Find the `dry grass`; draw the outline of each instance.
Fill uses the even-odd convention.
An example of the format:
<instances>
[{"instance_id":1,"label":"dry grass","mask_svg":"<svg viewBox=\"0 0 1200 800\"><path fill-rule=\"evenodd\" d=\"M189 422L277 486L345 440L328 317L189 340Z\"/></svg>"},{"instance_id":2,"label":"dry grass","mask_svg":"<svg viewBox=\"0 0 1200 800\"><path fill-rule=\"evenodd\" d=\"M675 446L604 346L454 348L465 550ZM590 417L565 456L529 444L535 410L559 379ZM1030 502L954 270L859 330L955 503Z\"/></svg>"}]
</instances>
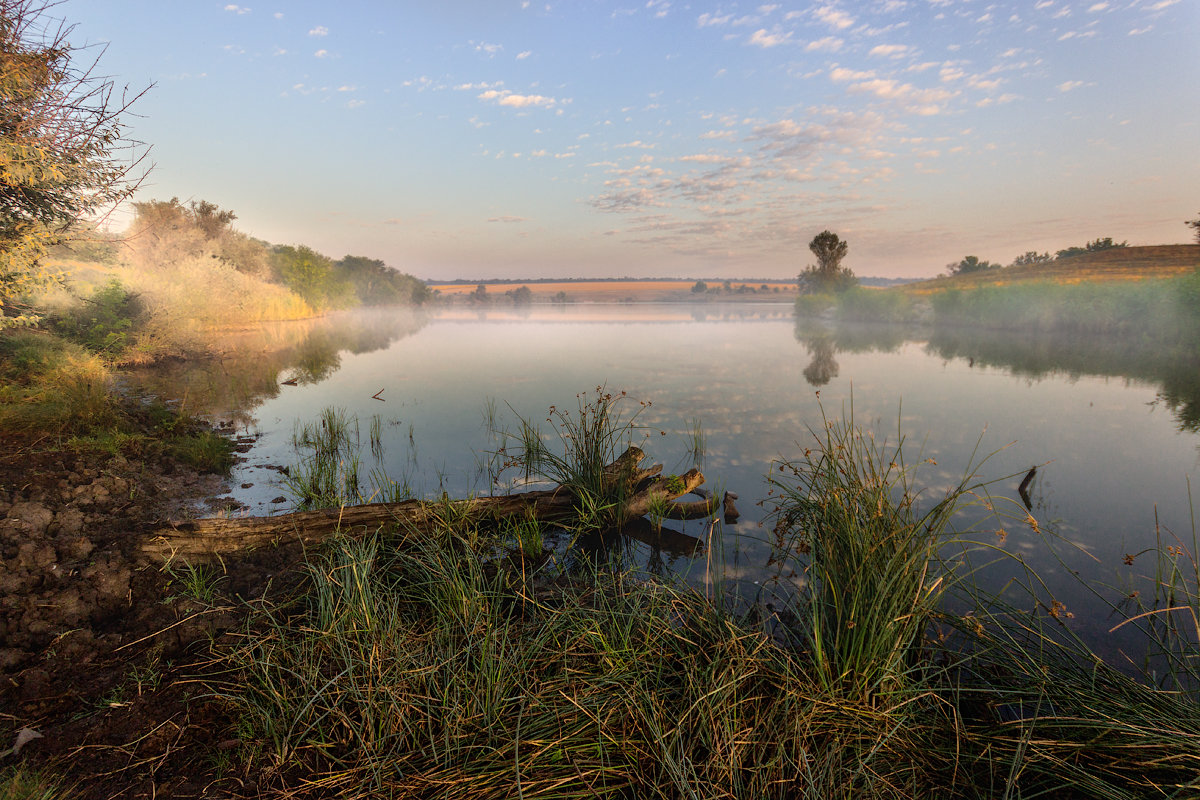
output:
<instances>
[{"instance_id":1,"label":"dry grass","mask_svg":"<svg viewBox=\"0 0 1200 800\"><path fill-rule=\"evenodd\" d=\"M939 277L903 286L901 291L924 296L948 289L969 289L987 286L1003 286L1038 281L1050 281L1062 284L1074 284L1088 282L1134 281L1181 276L1200 268L1200 245L1162 245L1153 246L1117 248L1054 261L1047 264L1005 267L1001 269L950 277Z\"/></svg>"}]
</instances>

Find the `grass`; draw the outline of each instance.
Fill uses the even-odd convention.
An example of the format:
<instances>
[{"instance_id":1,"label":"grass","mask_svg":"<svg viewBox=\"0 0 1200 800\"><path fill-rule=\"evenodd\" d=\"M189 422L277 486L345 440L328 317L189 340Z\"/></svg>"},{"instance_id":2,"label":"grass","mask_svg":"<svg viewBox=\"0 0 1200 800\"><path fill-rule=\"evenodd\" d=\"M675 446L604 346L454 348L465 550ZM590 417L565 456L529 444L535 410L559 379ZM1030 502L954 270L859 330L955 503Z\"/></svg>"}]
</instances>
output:
<instances>
[{"instance_id":1,"label":"grass","mask_svg":"<svg viewBox=\"0 0 1200 800\"><path fill-rule=\"evenodd\" d=\"M306 590L265 609L226 659L232 678L219 692L236 711L247 751L278 793L350 797L734 797L738 798L913 797L1192 797L1200 787L1200 703L1197 694L1197 575L1195 542L1175 538L1134 558L1154 560L1155 596L1126 611L1129 622L1159 635L1175 678L1165 688L1107 665L1070 633L1058 604L1035 600L1022 607L975 594L952 520L963 504L991 500L971 467L943 496L925 496L901 438L889 444L855 425L852 416L826 421L803 456L772 471L777 564L794 566L798 579L766 602L748 605L718 588L731 585L718 573L707 576L708 594L686 584L633 576L602 560L545 558L542 533L530 519L485 531L448 512L433 532L385 528L365 537L339 537L310 558ZM549 415L559 436L534 441L562 447L541 463L545 473L585 481L594 458L629 441L638 416L613 409L621 395L580 396L578 416ZM945 600L973 601L967 614L950 612ZM525 434L522 452L546 459Z\"/></svg>"}]
</instances>

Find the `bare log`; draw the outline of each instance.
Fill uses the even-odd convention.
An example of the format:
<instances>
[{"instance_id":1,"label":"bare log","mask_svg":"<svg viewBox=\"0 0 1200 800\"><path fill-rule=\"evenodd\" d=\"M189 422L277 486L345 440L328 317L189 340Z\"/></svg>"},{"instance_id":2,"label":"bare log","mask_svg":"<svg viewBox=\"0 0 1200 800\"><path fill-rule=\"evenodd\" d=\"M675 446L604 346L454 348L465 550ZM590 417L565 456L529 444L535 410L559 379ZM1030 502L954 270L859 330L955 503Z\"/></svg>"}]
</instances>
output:
<instances>
[{"instance_id":1,"label":"bare log","mask_svg":"<svg viewBox=\"0 0 1200 800\"><path fill-rule=\"evenodd\" d=\"M396 503L379 503L268 516L202 518L176 523L156 531L141 547L146 555L165 560L180 558L195 562L238 551L294 543L314 544L336 532L373 532L386 525L418 534L430 531L446 519L472 524L495 524L509 517L533 518L549 524L568 525L578 517L578 499L569 489L560 486L555 489L458 500L428 501L412 500ZM665 507L665 516L679 520L714 515L720 506L712 497L699 503L675 502L676 498L696 490L704 481L703 474L694 469L682 476L661 476L661 464L645 469L638 467L645 453L633 446L604 470L605 482L615 489L620 502L613 516L617 525Z\"/></svg>"}]
</instances>

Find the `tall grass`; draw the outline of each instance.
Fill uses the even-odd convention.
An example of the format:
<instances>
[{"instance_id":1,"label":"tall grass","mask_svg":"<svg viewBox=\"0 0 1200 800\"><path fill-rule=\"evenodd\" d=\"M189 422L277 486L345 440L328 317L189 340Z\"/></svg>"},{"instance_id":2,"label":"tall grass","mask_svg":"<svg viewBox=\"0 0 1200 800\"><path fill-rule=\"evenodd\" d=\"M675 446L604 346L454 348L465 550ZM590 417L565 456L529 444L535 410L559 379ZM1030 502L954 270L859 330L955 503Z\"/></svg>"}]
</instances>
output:
<instances>
[{"instance_id":1,"label":"tall grass","mask_svg":"<svg viewBox=\"0 0 1200 800\"><path fill-rule=\"evenodd\" d=\"M947 608L948 593L972 599L969 571L951 521L965 502L991 501L971 464L959 482L939 497L923 496L900 436L890 445L857 426L848 418L826 421L802 458L780 464L769 480L777 508L773 562L798 566L798 589L741 613L720 575L709 576L710 595L680 582L653 581L580 558L569 573L553 559L515 557L504 537L535 556L542 544L523 519L497 530L469 526L449 502L433 530L382 529L369 536L337 538L310 560L306 590L263 611L229 659L232 679L220 693L236 709L243 739L275 791L355 797L583 798L1194 797L1200 789L1200 709L1194 624L1197 606L1195 542L1156 549L1158 596L1130 612L1128 625L1158 623L1177 676L1169 692L1107 665L1072 634L1057 604L1031 603L1024 609L976 594L969 614ZM542 463L545 474L588 475L567 458L614 451L631 437L638 411L620 418L611 406L618 398L601 392L596 399L579 398L579 417L555 416L561 450Z\"/></svg>"},{"instance_id":2,"label":"tall grass","mask_svg":"<svg viewBox=\"0 0 1200 800\"><path fill-rule=\"evenodd\" d=\"M903 323L915 321L918 315L911 298L908 294L896 291L857 287L837 295L836 316L840 321L894 323Z\"/></svg>"},{"instance_id":3,"label":"tall grass","mask_svg":"<svg viewBox=\"0 0 1200 800\"><path fill-rule=\"evenodd\" d=\"M929 297L938 324L958 324L1039 332L1116 333L1147 341L1175 341L1182 337L1195 337L1200 330L1200 313L1187 299L1200 291L1195 288L1200 279L1192 275L1179 278L1124 282L1064 284L1050 281L940 292Z\"/></svg>"}]
</instances>

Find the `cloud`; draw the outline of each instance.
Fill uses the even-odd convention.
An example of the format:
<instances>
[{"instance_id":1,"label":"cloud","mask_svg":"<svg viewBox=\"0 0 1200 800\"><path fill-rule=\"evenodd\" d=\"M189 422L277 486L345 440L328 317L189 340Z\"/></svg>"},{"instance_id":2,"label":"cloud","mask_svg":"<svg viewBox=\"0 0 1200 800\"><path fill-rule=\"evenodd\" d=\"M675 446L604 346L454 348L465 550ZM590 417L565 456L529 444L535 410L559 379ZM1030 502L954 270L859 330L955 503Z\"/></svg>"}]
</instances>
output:
<instances>
[{"instance_id":1,"label":"cloud","mask_svg":"<svg viewBox=\"0 0 1200 800\"><path fill-rule=\"evenodd\" d=\"M502 223L509 224L522 223L527 221L527 219L523 217L505 215L503 216L493 217L488 219L487 222L492 223Z\"/></svg>"},{"instance_id":2,"label":"cloud","mask_svg":"<svg viewBox=\"0 0 1200 800\"><path fill-rule=\"evenodd\" d=\"M1096 13L1104 11L1110 8L1110 4L1107 2L1098 2L1090 6L1087 10L1090 13Z\"/></svg>"},{"instance_id":3,"label":"cloud","mask_svg":"<svg viewBox=\"0 0 1200 800\"><path fill-rule=\"evenodd\" d=\"M517 108L539 107L546 108L553 107L557 102L556 98L539 95L527 95L515 94L508 90L498 90L492 89L476 95L478 99L485 101L495 101L502 106Z\"/></svg>"},{"instance_id":4,"label":"cloud","mask_svg":"<svg viewBox=\"0 0 1200 800\"><path fill-rule=\"evenodd\" d=\"M661 205L652 192L647 189L641 188L618 192L614 192L592 198L589 202L592 206L602 211L617 213L628 212Z\"/></svg>"},{"instance_id":5,"label":"cloud","mask_svg":"<svg viewBox=\"0 0 1200 800\"><path fill-rule=\"evenodd\" d=\"M764 29L759 29L753 33L748 41L749 44L755 45L765 49L787 43L790 39L792 33L769 33Z\"/></svg>"},{"instance_id":6,"label":"cloud","mask_svg":"<svg viewBox=\"0 0 1200 800\"><path fill-rule=\"evenodd\" d=\"M365 105L366 101L361 99L352 99L346 103L346 107L350 109L354 109Z\"/></svg>"},{"instance_id":7,"label":"cloud","mask_svg":"<svg viewBox=\"0 0 1200 800\"><path fill-rule=\"evenodd\" d=\"M1085 85L1084 81L1074 80L1076 81L1068 81L1058 84L1057 88L1061 92L1066 93Z\"/></svg>"},{"instance_id":8,"label":"cloud","mask_svg":"<svg viewBox=\"0 0 1200 800\"><path fill-rule=\"evenodd\" d=\"M327 27L319 25L308 31L308 35L311 36L322 37L327 36L329 32Z\"/></svg>"},{"instance_id":9,"label":"cloud","mask_svg":"<svg viewBox=\"0 0 1200 800\"><path fill-rule=\"evenodd\" d=\"M870 93L882 99L903 103L908 111L924 116L929 116L941 113L943 103L955 96L955 93L945 89L920 89L909 83L902 83L893 79L877 79L856 83L849 87L850 93Z\"/></svg>"},{"instance_id":10,"label":"cloud","mask_svg":"<svg viewBox=\"0 0 1200 800\"><path fill-rule=\"evenodd\" d=\"M814 52L818 51L831 52L839 51L844 44L844 40L832 36L828 36L808 43L805 48L806 52Z\"/></svg>"},{"instance_id":11,"label":"cloud","mask_svg":"<svg viewBox=\"0 0 1200 800\"><path fill-rule=\"evenodd\" d=\"M877 74L873 71L858 71L836 66L830 73L831 80L838 82L869 79L874 78Z\"/></svg>"},{"instance_id":12,"label":"cloud","mask_svg":"<svg viewBox=\"0 0 1200 800\"><path fill-rule=\"evenodd\" d=\"M823 6L814 10L814 16L818 19L835 28L840 30L849 27L854 24L854 18L842 11L830 6Z\"/></svg>"},{"instance_id":13,"label":"cloud","mask_svg":"<svg viewBox=\"0 0 1200 800\"><path fill-rule=\"evenodd\" d=\"M703 13L697 18L697 27L722 26L729 23L733 17L732 13L720 16L716 16L708 13Z\"/></svg>"},{"instance_id":14,"label":"cloud","mask_svg":"<svg viewBox=\"0 0 1200 800\"><path fill-rule=\"evenodd\" d=\"M223 7L225 11L232 12L238 15L250 14L251 9L246 7L242 7L235 4L229 4Z\"/></svg>"},{"instance_id":15,"label":"cloud","mask_svg":"<svg viewBox=\"0 0 1200 800\"><path fill-rule=\"evenodd\" d=\"M517 54L516 60L524 60L532 55L532 51L527 50Z\"/></svg>"},{"instance_id":16,"label":"cloud","mask_svg":"<svg viewBox=\"0 0 1200 800\"><path fill-rule=\"evenodd\" d=\"M352 92L356 91L356 87L352 85L343 85L338 87L337 92Z\"/></svg>"},{"instance_id":17,"label":"cloud","mask_svg":"<svg viewBox=\"0 0 1200 800\"><path fill-rule=\"evenodd\" d=\"M324 49L320 49L314 53L314 56L318 58L324 58L328 56L328 51Z\"/></svg>"},{"instance_id":18,"label":"cloud","mask_svg":"<svg viewBox=\"0 0 1200 800\"><path fill-rule=\"evenodd\" d=\"M503 49L502 45L492 44L485 42L476 43L472 42L475 46L475 51L478 53L483 53L492 58L498 52Z\"/></svg>"},{"instance_id":19,"label":"cloud","mask_svg":"<svg viewBox=\"0 0 1200 800\"><path fill-rule=\"evenodd\" d=\"M894 44L878 45L871 49L868 55L874 57L898 58L908 54L910 51L910 47L906 45Z\"/></svg>"},{"instance_id":20,"label":"cloud","mask_svg":"<svg viewBox=\"0 0 1200 800\"><path fill-rule=\"evenodd\" d=\"M1132 29L1127 34L1131 36L1141 35L1149 32L1153 30L1153 26L1151 25L1142 28L1138 28Z\"/></svg>"}]
</instances>

